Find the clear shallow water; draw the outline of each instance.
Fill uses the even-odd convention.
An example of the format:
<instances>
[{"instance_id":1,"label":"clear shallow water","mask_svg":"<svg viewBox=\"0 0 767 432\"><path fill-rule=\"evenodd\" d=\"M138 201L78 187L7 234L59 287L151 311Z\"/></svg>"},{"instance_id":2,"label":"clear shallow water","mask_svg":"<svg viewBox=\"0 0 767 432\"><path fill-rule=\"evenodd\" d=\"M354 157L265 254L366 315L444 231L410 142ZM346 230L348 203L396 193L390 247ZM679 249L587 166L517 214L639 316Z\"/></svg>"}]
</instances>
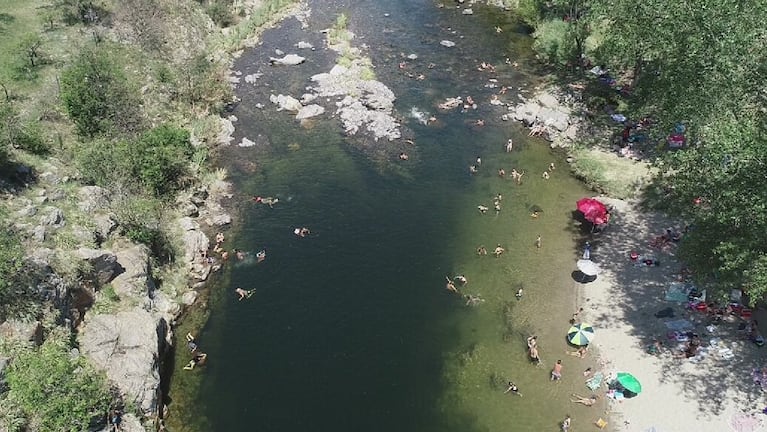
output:
<instances>
[{"instance_id":1,"label":"clear shallow water","mask_svg":"<svg viewBox=\"0 0 767 432\"><path fill-rule=\"evenodd\" d=\"M245 54L235 67L247 74L263 70L269 87L240 85L241 104L236 108L238 134L269 141L259 148L229 150L223 159L238 190L243 217L229 234L228 246L255 252L266 247L268 259L259 265L249 260L230 266L211 299L211 317L198 339L211 360L201 371L177 372L175 380L199 391L194 395L175 394L180 425L172 430L249 431L347 430L478 431L483 430L554 431L567 412L584 424L598 418L598 413L567 405L570 392L585 393L580 372L587 364L565 355L564 335L574 306L574 283L570 277L580 234L571 216L575 201L586 193L567 173L564 162L541 142L526 142L525 132L513 124L496 121L502 111L486 103L494 89L483 88L489 75L475 71L482 59L499 66L498 80L516 88L526 80L525 72L503 65L504 56L525 60L528 41L501 12L479 9L471 18L435 8L429 1L386 1L334 2L338 7L314 2L310 29L302 32L292 19L280 30L265 33L263 46ZM368 44L378 77L398 95L397 110L405 114L414 106L432 113L445 97L471 94L482 106L471 113L438 113L439 124L428 127L409 121L417 142L408 162L371 160L344 140L334 119L301 129L289 114L275 113L266 96L271 92L301 95L310 74L328 70L332 63L312 53L306 65L274 71L263 64L275 47L291 53L290 45L305 39L321 47L318 30L330 26L339 12L346 12L360 43ZM473 309L444 289L444 276L460 273L470 278L464 292L481 295L486 301ZM538 333L544 366L536 368L527 362L524 339L529 333ZM429 76L425 81L406 79L397 65L402 52L421 56L410 67ZM526 170L522 186L497 177L497 168ZM491 205L496 192L504 194L502 213L479 215L477 204ZM558 357L565 361L565 380L554 385L548 381L549 370ZM500 258L476 256L475 250L481 243L491 250L499 242L509 251ZM278 196L281 202L272 209L248 202L251 195ZM519 385L524 398L502 394L504 382L512 379ZM237 302L234 287L258 289L248 301ZM479 155L484 159L479 175L469 176L467 167ZM291 233L296 226L310 226L313 235L302 240ZM560 167L547 182L539 176L552 160ZM515 137L515 152L506 155L502 147L509 136ZM441 39L455 40L459 46L450 50L437 46ZM533 205L544 209L539 219L529 217ZM469 125L479 117L489 122L483 129ZM519 286L526 290L521 302L513 296ZM500 24L506 31L499 37L491 29ZM542 235L543 248L535 248L535 236ZM263 111L253 108L257 101L268 106ZM430 61L438 65L431 71L425 67Z\"/></svg>"}]
</instances>

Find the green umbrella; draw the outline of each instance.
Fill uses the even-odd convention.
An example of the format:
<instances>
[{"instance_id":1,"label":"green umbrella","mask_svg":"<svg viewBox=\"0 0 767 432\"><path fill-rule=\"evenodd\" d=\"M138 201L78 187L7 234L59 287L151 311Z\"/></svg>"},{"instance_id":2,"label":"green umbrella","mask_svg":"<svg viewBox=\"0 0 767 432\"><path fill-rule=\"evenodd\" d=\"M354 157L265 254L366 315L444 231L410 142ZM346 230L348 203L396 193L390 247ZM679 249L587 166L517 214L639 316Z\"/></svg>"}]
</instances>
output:
<instances>
[{"instance_id":1,"label":"green umbrella","mask_svg":"<svg viewBox=\"0 0 767 432\"><path fill-rule=\"evenodd\" d=\"M625 389L633 393L637 394L641 393L642 389L641 383L632 374L623 372L619 372L617 375L616 381Z\"/></svg>"},{"instance_id":2,"label":"green umbrella","mask_svg":"<svg viewBox=\"0 0 767 432\"><path fill-rule=\"evenodd\" d=\"M580 323L575 325L574 325L568 330L567 335L567 340L571 343L578 346L582 346L587 345L593 340L595 333L593 328L590 324Z\"/></svg>"}]
</instances>

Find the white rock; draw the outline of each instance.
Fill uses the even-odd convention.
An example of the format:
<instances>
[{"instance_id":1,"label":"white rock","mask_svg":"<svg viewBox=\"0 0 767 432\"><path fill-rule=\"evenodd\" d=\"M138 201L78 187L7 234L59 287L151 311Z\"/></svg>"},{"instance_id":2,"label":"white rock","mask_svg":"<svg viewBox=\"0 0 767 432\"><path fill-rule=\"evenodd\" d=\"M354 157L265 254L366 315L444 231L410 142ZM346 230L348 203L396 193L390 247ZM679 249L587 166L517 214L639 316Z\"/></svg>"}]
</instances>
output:
<instances>
[{"instance_id":1,"label":"white rock","mask_svg":"<svg viewBox=\"0 0 767 432\"><path fill-rule=\"evenodd\" d=\"M256 145L256 143L254 141L250 140L246 137L243 137L242 141L237 145L240 147L251 147Z\"/></svg>"},{"instance_id":2,"label":"white rock","mask_svg":"<svg viewBox=\"0 0 767 432\"><path fill-rule=\"evenodd\" d=\"M302 107L301 102L289 95L287 96L281 94L276 96L274 95L270 95L270 101L279 106L277 109L279 111L285 110L289 111L298 112Z\"/></svg>"},{"instance_id":3,"label":"white rock","mask_svg":"<svg viewBox=\"0 0 767 432\"><path fill-rule=\"evenodd\" d=\"M310 49L314 48L312 44L304 41L301 41L294 45L298 48L301 49Z\"/></svg>"},{"instance_id":4,"label":"white rock","mask_svg":"<svg viewBox=\"0 0 767 432\"><path fill-rule=\"evenodd\" d=\"M296 120L301 120L317 116L323 114L326 110L321 106L316 104L312 104L303 107L299 110L296 116Z\"/></svg>"},{"instance_id":5,"label":"white rock","mask_svg":"<svg viewBox=\"0 0 767 432\"><path fill-rule=\"evenodd\" d=\"M275 55L280 56L284 56L285 54L282 50L276 49L275 50Z\"/></svg>"},{"instance_id":6,"label":"white rock","mask_svg":"<svg viewBox=\"0 0 767 432\"><path fill-rule=\"evenodd\" d=\"M473 15L473 10L471 8L467 8L462 11L463 16L464 15Z\"/></svg>"},{"instance_id":7,"label":"white rock","mask_svg":"<svg viewBox=\"0 0 767 432\"><path fill-rule=\"evenodd\" d=\"M281 58L270 57L269 64L286 65L297 65L303 63L305 60L305 58L295 54L288 54Z\"/></svg>"},{"instance_id":8,"label":"white rock","mask_svg":"<svg viewBox=\"0 0 767 432\"><path fill-rule=\"evenodd\" d=\"M411 54L410 54L406 57L410 60L414 60L418 59L418 55L413 53Z\"/></svg>"},{"instance_id":9,"label":"white rock","mask_svg":"<svg viewBox=\"0 0 767 432\"><path fill-rule=\"evenodd\" d=\"M445 47L453 47L456 45L455 42L454 42L447 40L442 40L439 44Z\"/></svg>"}]
</instances>

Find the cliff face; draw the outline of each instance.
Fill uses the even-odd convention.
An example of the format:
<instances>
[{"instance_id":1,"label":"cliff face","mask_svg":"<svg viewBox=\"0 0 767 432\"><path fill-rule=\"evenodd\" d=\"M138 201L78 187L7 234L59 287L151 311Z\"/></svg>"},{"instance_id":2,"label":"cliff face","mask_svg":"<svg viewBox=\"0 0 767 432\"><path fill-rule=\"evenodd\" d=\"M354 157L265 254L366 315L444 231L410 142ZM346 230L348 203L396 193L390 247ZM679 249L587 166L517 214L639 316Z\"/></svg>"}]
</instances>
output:
<instances>
[{"instance_id":1,"label":"cliff face","mask_svg":"<svg viewBox=\"0 0 767 432\"><path fill-rule=\"evenodd\" d=\"M79 340L82 353L90 358L95 365L106 372L107 376L118 388L124 401L136 405L145 416L152 416L158 412L161 399L160 383L161 379L159 371L162 356L169 346L166 340L170 332L168 322L161 314L138 309L114 314L96 315L84 323L79 335Z\"/></svg>"}]
</instances>

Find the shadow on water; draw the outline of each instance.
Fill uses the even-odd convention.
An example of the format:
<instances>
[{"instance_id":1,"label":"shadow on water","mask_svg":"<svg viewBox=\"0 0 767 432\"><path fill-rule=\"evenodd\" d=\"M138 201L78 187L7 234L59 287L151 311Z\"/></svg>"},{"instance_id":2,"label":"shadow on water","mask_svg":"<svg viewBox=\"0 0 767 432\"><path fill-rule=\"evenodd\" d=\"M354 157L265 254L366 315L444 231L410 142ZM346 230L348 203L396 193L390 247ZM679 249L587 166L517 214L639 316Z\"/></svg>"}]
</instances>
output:
<instances>
[{"instance_id":1,"label":"shadow on water","mask_svg":"<svg viewBox=\"0 0 767 432\"><path fill-rule=\"evenodd\" d=\"M255 85L240 83L236 143L246 136L257 143L256 147L226 149L221 160L239 192L232 200L242 214L226 245L253 253L265 248L267 260L231 262L225 277L210 299L211 316L198 340L211 359L203 369L182 376L199 394L184 401L184 426L176 430L248 431L253 430L407 430L420 431L551 430L566 412L564 403L577 378L548 387L547 370L566 346L563 335L573 307L570 274L576 256L572 241L580 237L569 213L583 189L568 174L563 161L538 142L528 142L519 127L501 122L499 111L485 102L499 89L485 86L490 79L475 70L482 59L498 65L497 79L518 86L526 79L525 72L503 64L504 56L528 56L529 43L505 13L477 8L475 17L465 18L455 11L437 10L430 1L314 2L310 28L303 31L294 19L263 35L263 45L245 54L234 67L244 74L265 73ZM275 113L268 94L303 94L310 75L329 70L333 57L317 48L299 68L271 68L265 62L276 49L294 53L293 45L302 39L322 48L320 30L331 26L340 10L348 14L356 45L367 44L378 78L398 94L397 111L406 115L412 108L437 113L436 105L447 97L471 94L481 103L478 110L467 113L438 113L439 122L430 128L403 117L416 136L410 161L371 160L340 134L336 119L316 120L300 128L289 114ZM463 293L482 296L485 302L473 308L443 290L445 276L461 273L470 277ZM531 366L521 346L531 331L546 341L542 368ZM522 185L497 177L496 168L517 166L530 171ZM408 78L398 66L403 52L420 56L407 67L429 76L421 82ZM497 193L504 194L502 213L478 215L477 204L490 204ZM504 383L512 379L519 384L526 396L514 401L502 395ZM476 247L483 243L491 252L497 242L508 250L501 258L476 256ZM540 179L540 173L552 160L562 167L548 182ZM280 198L274 208L250 202L253 194ZM240 303L232 292L235 287L258 290L253 297ZM466 167L482 154L484 168L471 177ZM508 155L501 150L509 135L515 139L515 151ZM293 235L293 228L307 226L312 232L306 239ZM489 34L493 21L509 31L504 35ZM460 42L452 51L439 46L442 38ZM485 128L472 127L471 122L481 117L487 120ZM520 301L514 295L520 287L526 292ZM538 234L543 238L543 248L535 248Z\"/></svg>"}]
</instances>

